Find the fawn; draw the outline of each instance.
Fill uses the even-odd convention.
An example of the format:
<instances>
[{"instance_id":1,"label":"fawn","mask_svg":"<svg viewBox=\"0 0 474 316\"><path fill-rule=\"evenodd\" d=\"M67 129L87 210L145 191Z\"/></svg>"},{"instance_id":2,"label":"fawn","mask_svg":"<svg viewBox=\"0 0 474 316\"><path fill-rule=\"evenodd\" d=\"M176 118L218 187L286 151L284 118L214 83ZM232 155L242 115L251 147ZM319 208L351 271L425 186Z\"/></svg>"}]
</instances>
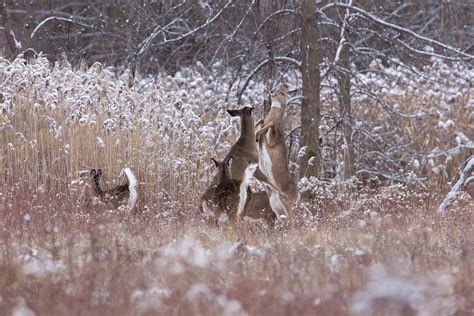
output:
<instances>
[{"instance_id":1,"label":"fawn","mask_svg":"<svg viewBox=\"0 0 474 316\"><path fill-rule=\"evenodd\" d=\"M231 179L230 174L230 161L232 157L221 162L211 158L218 170L215 178L217 183L206 190L206 191L201 197L201 211L204 212L204 210L209 211L213 213L217 225L219 217L224 213L227 214L231 222L242 219L246 214L252 195L252 193L249 187L249 182L258 165L254 163L249 164L245 170L243 180Z\"/></svg>"}]
</instances>

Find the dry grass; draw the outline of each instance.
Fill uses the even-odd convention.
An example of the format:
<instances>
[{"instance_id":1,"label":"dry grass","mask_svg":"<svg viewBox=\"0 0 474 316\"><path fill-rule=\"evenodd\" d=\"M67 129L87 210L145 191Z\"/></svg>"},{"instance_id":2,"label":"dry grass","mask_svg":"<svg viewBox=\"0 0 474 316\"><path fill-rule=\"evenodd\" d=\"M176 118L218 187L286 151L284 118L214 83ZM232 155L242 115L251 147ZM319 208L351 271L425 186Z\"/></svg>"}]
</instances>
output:
<instances>
[{"instance_id":1,"label":"dry grass","mask_svg":"<svg viewBox=\"0 0 474 316\"><path fill-rule=\"evenodd\" d=\"M474 264L472 218L474 207L471 196L463 195L451 208L446 217L436 217L435 210L446 188L442 186L468 153L462 148L448 160L447 156L436 156L432 168L444 164L446 172L436 173L429 169L418 170L420 176L426 176L429 190L418 186L395 185L384 187L376 183L362 187L351 181L329 185L309 183L316 198L300 205L291 222L270 228L263 223L246 222L241 226L210 227L198 212L196 202L212 174L209 157L222 157L237 134L237 124L230 124L222 108L212 110L211 101L203 97L193 103L182 96L176 80L164 78L147 88L129 87L127 75L115 80L111 72L96 65L88 70L72 71L68 65L51 68L42 58L31 64L1 62L0 81L3 91L1 126L11 124L12 128L0 132L0 169L2 176L0 196L0 314L9 314L25 305L39 315L90 314L94 315L119 314L223 314L227 315L264 314L284 315L288 314L329 315L354 314L447 314L468 315L474 312L473 290ZM415 159L425 159L428 166L428 150L456 147L455 134L462 131L470 138L472 119L465 106L470 97L466 94L455 100L455 111L446 111L459 130L437 129L439 117L434 115L410 122L404 121L396 128L404 131L400 136L411 148L423 149L427 156L418 157L405 147L407 171L417 171L410 163ZM138 212L132 215L96 202L91 196L88 175L90 168L103 168L111 186L123 166L130 166L140 181ZM355 110L360 120L389 123L384 116ZM416 109L417 95L409 95L401 106ZM367 150L376 145L366 141ZM435 106L432 99L425 106Z\"/></svg>"},{"instance_id":2,"label":"dry grass","mask_svg":"<svg viewBox=\"0 0 474 316\"><path fill-rule=\"evenodd\" d=\"M339 193L341 198L350 197L354 208L348 212L343 205L321 218L299 209L293 222L270 229L262 223L247 222L237 228L223 225L219 228L208 226L194 208L185 208L165 200L156 201L158 206L143 214L133 216L100 206L87 206L87 201L81 202L49 193L34 194L22 188L7 191L2 195L8 202L1 206L3 231L1 249L1 294L0 313L7 314L18 305L18 298L23 296L29 308L40 314L177 314L273 314L277 315L296 314L338 315L351 313L364 315L371 311L383 314L402 309L420 313L469 315L473 311L474 305L472 298L474 270L472 218L474 206L470 199L459 201L447 217L439 219L429 207L430 194L409 190L403 187L386 187L377 192L369 191ZM374 283L385 290L380 294Z\"/></svg>"}]
</instances>

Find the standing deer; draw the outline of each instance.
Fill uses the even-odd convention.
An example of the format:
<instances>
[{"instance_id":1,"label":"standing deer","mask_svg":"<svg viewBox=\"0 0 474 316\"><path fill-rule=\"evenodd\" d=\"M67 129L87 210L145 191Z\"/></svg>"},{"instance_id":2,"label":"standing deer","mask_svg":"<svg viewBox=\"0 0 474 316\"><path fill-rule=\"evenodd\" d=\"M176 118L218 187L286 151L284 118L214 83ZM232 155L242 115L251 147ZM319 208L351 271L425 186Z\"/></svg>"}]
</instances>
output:
<instances>
[{"instance_id":1,"label":"standing deer","mask_svg":"<svg viewBox=\"0 0 474 316\"><path fill-rule=\"evenodd\" d=\"M252 115L253 107L241 107L243 108L232 110L226 110L233 117L240 117L241 128L239 138L229 151L223 161L230 162L232 157L230 169L230 179L243 180L248 165L252 163L258 163L259 158L257 146L255 142L255 124ZM271 209L267 194L257 193L254 198L252 197L248 211L249 217L256 218L270 218L273 216L268 214L268 210ZM217 185L219 174L216 174L210 186L201 197L201 201L200 206L201 212L216 214L216 206L212 201ZM271 186L264 174L257 168L254 175L257 179Z\"/></svg>"},{"instance_id":2,"label":"standing deer","mask_svg":"<svg viewBox=\"0 0 474 316\"><path fill-rule=\"evenodd\" d=\"M283 119L284 107L287 101L287 94L282 91L272 91L271 96L272 103L270 111L266 118L259 121L256 125L261 127L256 134L256 141L258 142L259 160L259 168L271 184L268 188L270 199L270 204L278 219L282 219L282 215L289 217L293 205L299 198L299 193L295 182L291 177L289 169L288 152L283 133Z\"/></svg>"},{"instance_id":3,"label":"standing deer","mask_svg":"<svg viewBox=\"0 0 474 316\"><path fill-rule=\"evenodd\" d=\"M212 186L205 192L201 198L201 212L204 209L210 210L214 215L217 224L219 218L223 213L227 214L231 222L235 222L236 219L240 220L245 216L252 197L252 193L249 187L249 182L253 175L257 167L257 164L250 164L244 172L243 180L233 179L230 178L230 171L229 164L232 157L229 159L221 162L211 158L217 168L218 171L216 175L217 182L216 186Z\"/></svg>"},{"instance_id":4,"label":"standing deer","mask_svg":"<svg viewBox=\"0 0 474 316\"><path fill-rule=\"evenodd\" d=\"M253 192L250 196L250 202L248 206L245 210L245 215L253 219L263 219L269 224L273 224L276 218L276 216L272 209L266 192ZM217 194L216 191L217 185L211 185L201 197L200 206L201 212L215 217L217 224L217 220L222 213L219 209L218 203L214 203L215 200L219 200L219 198L216 198ZM241 190L245 187L241 186L239 188L239 195ZM239 198L239 202L244 201L244 199ZM247 179L250 180L250 176L247 176ZM218 177L219 171L216 177ZM235 187L233 190L235 191Z\"/></svg>"},{"instance_id":5,"label":"standing deer","mask_svg":"<svg viewBox=\"0 0 474 316\"><path fill-rule=\"evenodd\" d=\"M100 197L102 201L107 202L111 201L115 207L127 200L127 206L129 210L133 210L137 201L138 197L137 188L137 179L129 167L122 169L122 170L119 176L122 179L126 177L126 183L107 190L103 190L100 182L102 175L102 170L100 169L96 170L92 169L90 173L91 178L96 195Z\"/></svg>"}]
</instances>

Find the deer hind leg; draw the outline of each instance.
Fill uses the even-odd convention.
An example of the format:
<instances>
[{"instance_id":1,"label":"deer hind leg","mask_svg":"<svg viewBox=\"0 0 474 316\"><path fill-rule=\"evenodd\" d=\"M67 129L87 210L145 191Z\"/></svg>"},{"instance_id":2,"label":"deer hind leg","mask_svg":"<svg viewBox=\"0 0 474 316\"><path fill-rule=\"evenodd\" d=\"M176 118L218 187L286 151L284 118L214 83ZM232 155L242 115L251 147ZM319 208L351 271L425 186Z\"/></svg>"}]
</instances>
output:
<instances>
[{"instance_id":1,"label":"deer hind leg","mask_svg":"<svg viewBox=\"0 0 474 316\"><path fill-rule=\"evenodd\" d=\"M287 219L289 215L288 211L279 194L273 190L272 189L271 194L269 199L270 205L278 220L282 220L282 215L284 215Z\"/></svg>"}]
</instances>

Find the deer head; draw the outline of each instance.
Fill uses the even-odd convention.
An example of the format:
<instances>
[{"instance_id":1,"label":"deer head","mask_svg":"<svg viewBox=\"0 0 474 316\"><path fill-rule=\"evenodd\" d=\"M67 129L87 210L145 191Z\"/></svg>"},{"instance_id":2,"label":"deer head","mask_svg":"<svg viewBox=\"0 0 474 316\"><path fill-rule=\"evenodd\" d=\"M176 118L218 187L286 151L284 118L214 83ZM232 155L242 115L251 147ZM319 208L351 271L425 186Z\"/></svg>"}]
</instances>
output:
<instances>
[{"instance_id":1,"label":"deer head","mask_svg":"<svg viewBox=\"0 0 474 316\"><path fill-rule=\"evenodd\" d=\"M286 105L288 98L288 96L286 92L281 90L274 90L276 91L271 91L271 95L272 105L270 106L274 107L281 108Z\"/></svg>"}]
</instances>

